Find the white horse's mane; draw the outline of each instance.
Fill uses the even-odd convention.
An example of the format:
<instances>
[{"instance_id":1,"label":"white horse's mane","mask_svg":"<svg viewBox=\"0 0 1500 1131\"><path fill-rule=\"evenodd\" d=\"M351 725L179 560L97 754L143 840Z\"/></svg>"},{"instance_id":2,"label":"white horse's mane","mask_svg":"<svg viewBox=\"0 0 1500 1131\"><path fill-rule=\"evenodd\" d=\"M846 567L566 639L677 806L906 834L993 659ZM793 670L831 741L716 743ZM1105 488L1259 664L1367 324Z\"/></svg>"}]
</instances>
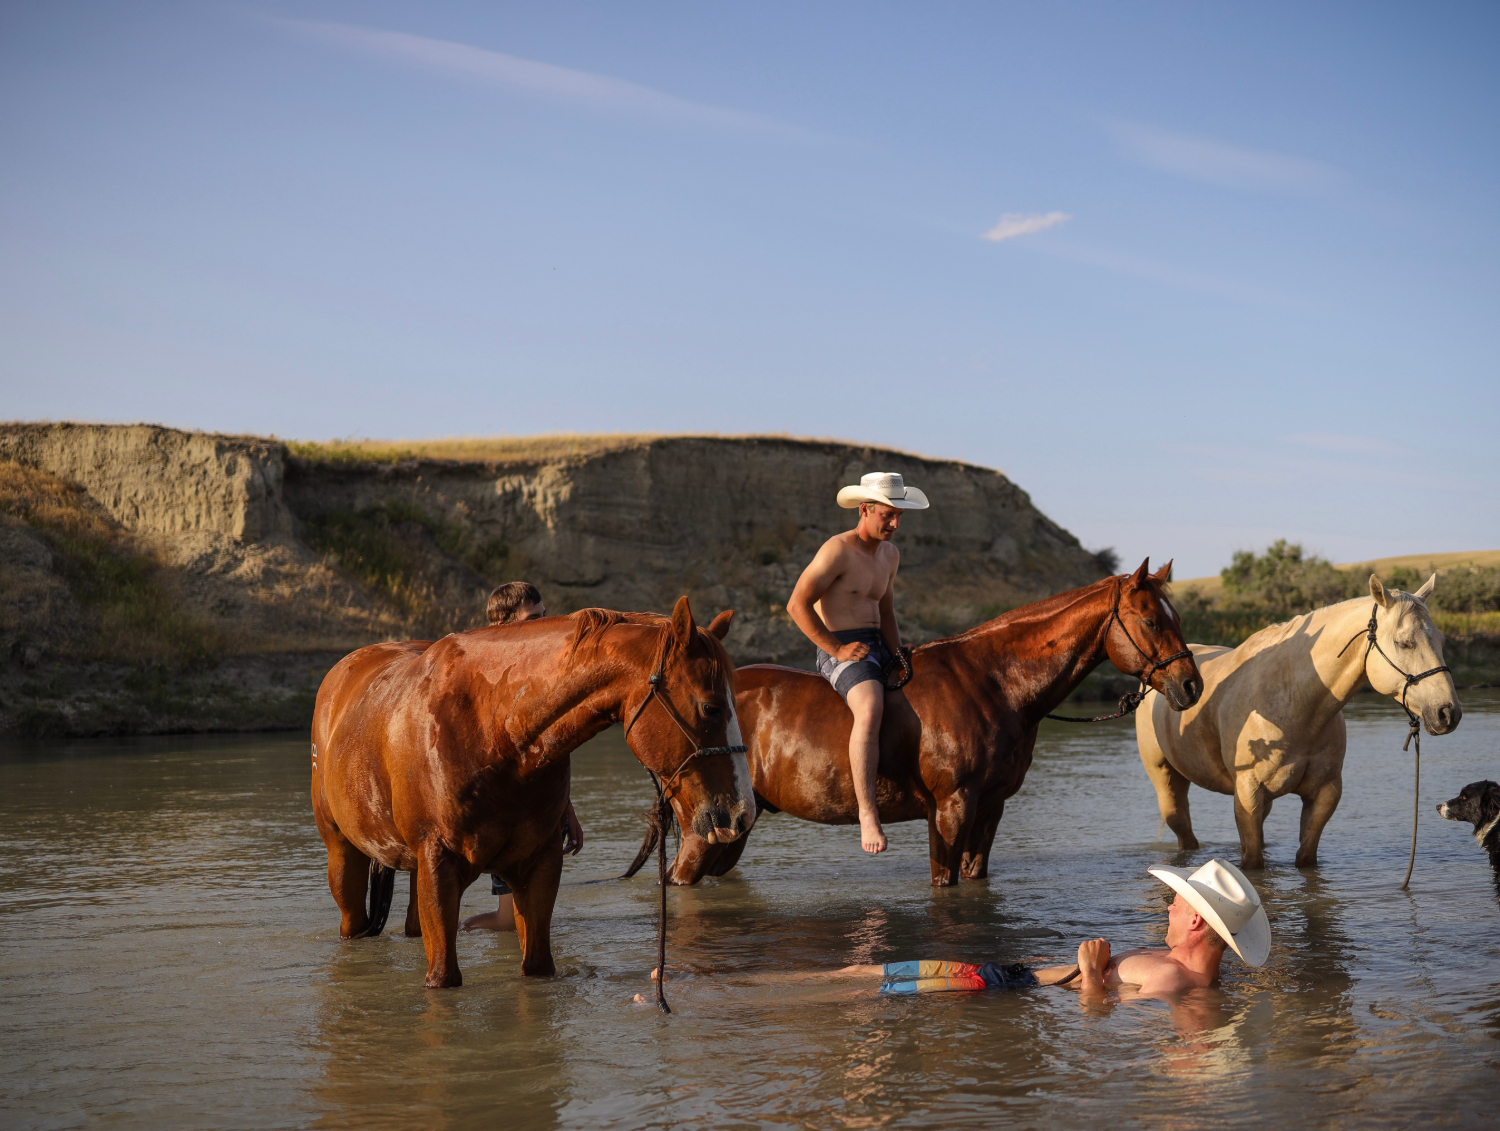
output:
<instances>
[{"instance_id":1,"label":"white horse's mane","mask_svg":"<svg viewBox=\"0 0 1500 1131\"><path fill-rule=\"evenodd\" d=\"M1258 647L1269 647L1297 634L1303 627L1312 625L1313 621L1334 618L1322 616L1336 610L1345 611L1349 606L1369 601L1373 602L1373 598L1362 595L1339 602L1319 607L1284 621L1268 625L1252 634L1239 647L1255 642ZM1392 588L1386 588L1385 592L1392 601L1414 605L1430 618L1430 613L1425 602L1414 594Z\"/></svg>"}]
</instances>

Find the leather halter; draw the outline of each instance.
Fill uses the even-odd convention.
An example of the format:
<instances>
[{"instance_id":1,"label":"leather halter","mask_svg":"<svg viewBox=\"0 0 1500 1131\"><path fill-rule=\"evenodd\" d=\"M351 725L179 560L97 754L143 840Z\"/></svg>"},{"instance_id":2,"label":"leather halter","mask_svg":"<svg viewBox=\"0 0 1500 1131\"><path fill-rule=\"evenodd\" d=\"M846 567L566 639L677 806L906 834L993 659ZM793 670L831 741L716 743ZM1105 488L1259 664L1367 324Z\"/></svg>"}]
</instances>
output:
<instances>
[{"instance_id":1,"label":"leather halter","mask_svg":"<svg viewBox=\"0 0 1500 1131\"><path fill-rule=\"evenodd\" d=\"M1112 720L1133 713L1144 699L1156 672L1184 658L1192 659L1192 652L1187 648L1160 660L1155 659L1134 640L1119 613L1120 604L1123 593L1124 578L1119 576L1106 627L1106 640L1108 632L1116 624L1135 649L1148 663L1137 675L1141 688L1122 697L1119 702L1119 710L1113 714L1090 718L1077 717L1048 714L1045 718L1067 722L1095 722Z\"/></svg>"},{"instance_id":2,"label":"leather halter","mask_svg":"<svg viewBox=\"0 0 1500 1131\"><path fill-rule=\"evenodd\" d=\"M627 740L631 730L649 704L654 700L659 701L669 716L694 746L693 750L686 756L671 775L661 775L662 781L668 787L673 785L690 761L700 756L729 755L748 752L748 746L742 744L708 747L699 745L697 736L684 720L669 698L661 691L666 655L665 649L657 669L649 678L649 691L625 728L625 736ZM654 780L657 775L648 769Z\"/></svg>"},{"instance_id":3,"label":"leather halter","mask_svg":"<svg viewBox=\"0 0 1500 1131\"><path fill-rule=\"evenodd\" d=\"M1440 665L1415 675L1408 673L1392 661L1379 645L1377 635L1377 618L1380 605L1372 605L1372 613L1366 627L1355 634L1338 653L1339 658L1363 633L1367 638L1365 662L1367 667L1371 650L1379 653L1389 666L1403 677L1404 681L1398 702L1408 716L1411 732L1403 746L1403 751L1407 749L1413 737L1418 735L1420 720L1407 705L1406 697L1410 688L1427 677L1443 672L1452 672L1448 665Z\"/></svg>"}]
</instances>

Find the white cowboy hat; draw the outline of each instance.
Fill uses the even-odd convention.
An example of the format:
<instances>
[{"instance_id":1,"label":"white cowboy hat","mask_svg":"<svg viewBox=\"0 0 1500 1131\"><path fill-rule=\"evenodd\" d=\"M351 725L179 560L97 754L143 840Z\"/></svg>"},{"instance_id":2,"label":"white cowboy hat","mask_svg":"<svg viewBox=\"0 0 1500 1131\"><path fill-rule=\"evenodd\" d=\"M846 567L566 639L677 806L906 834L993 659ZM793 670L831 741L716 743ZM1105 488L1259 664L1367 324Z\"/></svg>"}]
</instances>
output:
<instances>
[{"instance_id":1,"label":"white cowboy hat","mask_svg":"<svg viewBox=\"0 0 1500 1131\"><path fill-rule=\"evenodd\" d=\"M1270 932L1269 923L1256 889L1236 867L1216 858L1194 871L1164 866L1149 866L1148 872L1181 893L1195 909L1249 966L1258 967L1265 963L1270 951Z\"/></svg>"},{"instance_id":2,"label":"white cowboy hat","mask_svg":"<svg viewBox=\"0 0 1500 1131\"><path fill-rule=\"evenodd\" d=\"M837 500L839 506L848 509L857 508L861 503L869 502L901 509L926 509L930 505L923 491L905 485L900 474L885 472L876 472L863 475L858 486L847 486L838 491Z\"/></svg>"}]
</instances>

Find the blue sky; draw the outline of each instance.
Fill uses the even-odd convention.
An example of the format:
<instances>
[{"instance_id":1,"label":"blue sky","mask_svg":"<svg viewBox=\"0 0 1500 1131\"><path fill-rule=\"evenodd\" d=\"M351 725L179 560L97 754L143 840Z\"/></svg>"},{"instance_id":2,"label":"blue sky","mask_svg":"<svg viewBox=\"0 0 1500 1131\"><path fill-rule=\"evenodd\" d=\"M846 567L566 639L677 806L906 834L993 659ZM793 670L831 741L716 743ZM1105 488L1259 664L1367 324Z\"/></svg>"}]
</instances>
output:
<instances>
[{"instance_id":1,"label":"blue sky","mask_svg":"<svg viewBox=\"0 0 1500 1131\"><path fill-rule=\"evenodd\" d=\"M0 417L134 421L292 437L424 437L565 431L772 432L853 439L1001 467L1089 547L1116 546L1126 560L1177 558L1180 577L1216 572L1235 550L1287 536L1336 559L1500 547L1500 183L1500 10L1491 5L1113 4L29 3L0 9Z\"/></svg>"}]
</instances>

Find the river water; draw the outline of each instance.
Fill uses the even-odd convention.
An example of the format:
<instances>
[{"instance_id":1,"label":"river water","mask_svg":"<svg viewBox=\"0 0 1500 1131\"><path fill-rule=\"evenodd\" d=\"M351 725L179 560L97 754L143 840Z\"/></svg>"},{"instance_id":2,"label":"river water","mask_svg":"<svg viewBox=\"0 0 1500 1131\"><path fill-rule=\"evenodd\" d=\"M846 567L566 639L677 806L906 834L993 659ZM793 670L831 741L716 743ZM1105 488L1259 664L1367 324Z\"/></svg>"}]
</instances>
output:
<instances>
[{"instance_id":1,"label":"river water","mask_svg":"<svg viewBox=\"0 0 1500 1131\"><path fill-rule=\"evenodd\" d=\"M0 988L6 1037L0 1068L0 1111L7 1127L635 1128L674 1126L1197 1128L1246 1123L1347 1127L1481 1124L1500 1098L1500 919L1486 858L1464 826L1438 819L1432 808L1471 780L1500 777L1500 692L1472 691L1458 732L1425 741L1420 848L1410 892L1398 891L1410 834L1411 766L1398 707L1369 695L1351 705L1345 797L1324 838L1320 869L1292 868L1299 803L1286 799L1268 820L1269 868L1258 877L1276 940L1268 966L1252 972L1229 957L1222 985L1175 1001L1113 1002L1087 1010L1069 989L891 999L867 987L769 984L763 974L912 958L1069 960L1081 937L1104 934L1119 948L1160 942L1167 892L1144 868L1238 856L1229 798L1192 791L1201 851L1185 855L1151 839L1159 820L1129 725L1045 726L1029 778L1002 823L990 880L939 891L928 887L924 825L895 825L887 855L863 859L855 831L763 817L738 871L671 894L670 1018L630 999L649 990L657 901L653 877L586 885L619 872L638 843L651 786L613 730L575 755L573 793L588 843L567 865L554 924L556 979L522 979L515 935L461 936L462 990L424 991L422 944L399 936L406 887L398 885L392 936L342 943L309 808L304 736L184 737L7 747L0 755ZM464 896L465 916L495 906L483 882Z\"/></svg>"}]
</instances>

